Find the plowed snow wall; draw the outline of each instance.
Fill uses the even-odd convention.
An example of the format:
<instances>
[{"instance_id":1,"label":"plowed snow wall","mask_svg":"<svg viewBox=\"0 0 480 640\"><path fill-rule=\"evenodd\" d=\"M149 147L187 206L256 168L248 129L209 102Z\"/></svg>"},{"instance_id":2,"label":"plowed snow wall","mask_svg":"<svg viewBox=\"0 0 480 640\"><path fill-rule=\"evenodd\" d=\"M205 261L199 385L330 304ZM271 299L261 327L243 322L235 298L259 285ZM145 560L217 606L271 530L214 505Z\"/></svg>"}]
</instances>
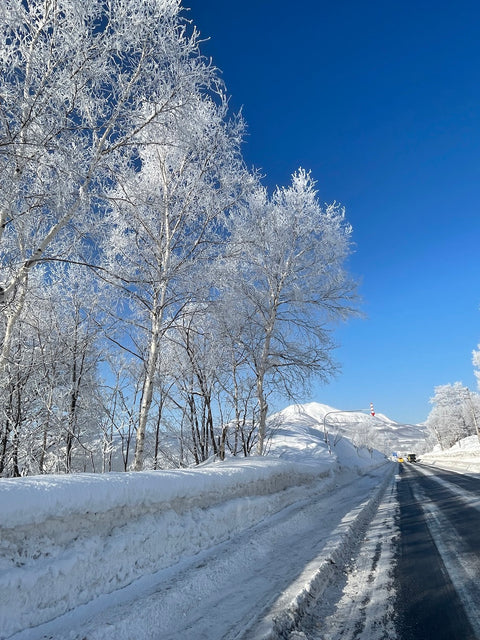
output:
<instances>
[{"instance_id":1,"label":"plowed snow wall","mask_svg":"<svg viewBox=\"0 0 480 640\"><path fill-rule=\"evenodd\" d=\"M7 638L18 631L46 622L98 596L126 586L145 574L154 573L204 549L220 543L297 500L301 494L301 487L329 474L318 467L265 459L259 462L249 459L238 463L191 470L98 475L47 476L0 480L0 638Z\"/></svg>"}]
</instances>

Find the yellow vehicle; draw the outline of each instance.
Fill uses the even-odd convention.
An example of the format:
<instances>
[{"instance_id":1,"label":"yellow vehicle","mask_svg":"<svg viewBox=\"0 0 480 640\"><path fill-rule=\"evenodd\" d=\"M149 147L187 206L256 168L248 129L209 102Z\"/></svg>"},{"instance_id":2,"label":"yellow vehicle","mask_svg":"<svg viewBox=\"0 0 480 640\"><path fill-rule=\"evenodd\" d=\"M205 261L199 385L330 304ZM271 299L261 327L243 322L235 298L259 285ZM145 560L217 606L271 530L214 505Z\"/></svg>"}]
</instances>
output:
<instances>
[{"instance_id":1,"label":"yellow vehicle","mask_svg":"<svg viewBox=\"0 0 480 640\"><path fill-rule=\"evenodd\" d=\"M403 463L404 462L404 458L403 457L399 457L398 460L399 463Z\"/></svg>"}]
</instances>

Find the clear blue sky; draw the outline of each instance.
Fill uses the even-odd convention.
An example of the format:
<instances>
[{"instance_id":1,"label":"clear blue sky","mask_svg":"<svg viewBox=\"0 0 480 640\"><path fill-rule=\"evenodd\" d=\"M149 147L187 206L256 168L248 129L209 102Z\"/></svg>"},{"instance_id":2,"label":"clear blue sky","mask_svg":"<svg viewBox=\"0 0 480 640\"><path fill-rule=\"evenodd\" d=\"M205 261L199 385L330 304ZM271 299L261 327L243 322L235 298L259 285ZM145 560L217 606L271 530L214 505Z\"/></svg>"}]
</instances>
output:
<instances>
[{"instance_id":1,"label":"clear blue sky","mask_svg":"<svg viewBox=\"0 0 480 640\"><path fill-rule=\"evenodd\" d=\"M222 72L234 112L242 106L249 133L244 149L246 163L263 171L268 188L289 183L290 174L300 166L312 170L322 202L338 201L344 205L353 228L356 251L350 262L350 271L361 280L362 307L367 319L351 321L336 331L342 373L331 384L315 388L305 401L314 400L345 409L367 408L372 400L377 410L400 422L421 422L427 418L434 386L459 381L476 390L470 354L480 341L480 3L412 0L402 2L305 0L301 2L249 0L234 3L227 0L183 0L203 37L211 37L201 48Z\"/></svg>"}]
</instances>

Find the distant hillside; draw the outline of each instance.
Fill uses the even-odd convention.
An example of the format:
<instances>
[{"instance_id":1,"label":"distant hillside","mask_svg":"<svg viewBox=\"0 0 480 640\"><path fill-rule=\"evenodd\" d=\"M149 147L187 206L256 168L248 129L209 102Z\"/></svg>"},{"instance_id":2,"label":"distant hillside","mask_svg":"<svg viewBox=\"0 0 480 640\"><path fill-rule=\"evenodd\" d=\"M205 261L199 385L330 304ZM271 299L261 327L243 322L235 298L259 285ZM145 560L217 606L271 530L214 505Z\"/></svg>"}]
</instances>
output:
<instances>
[{"instance_id":1,"label":"distant hillside","mask_svg":"<svg viewBox=\"0 0 480 640\"><path fill-rule=\"evenodd\" d=\"M320 403L313 402L301 405L292 405L270 417L270 423L274 428L281 429L281 425L295 425L299 428L307 428L312 429L312 434L319 435L323 438L325 429L332 448L342 438L346 438L358 446L368 446L389 455L393 452L404 455L409 452L421 453L426 450L426 429L424 425L401 424L382 414L371 416L368 412L345 411Z\"/></svg>"}]
</instances>

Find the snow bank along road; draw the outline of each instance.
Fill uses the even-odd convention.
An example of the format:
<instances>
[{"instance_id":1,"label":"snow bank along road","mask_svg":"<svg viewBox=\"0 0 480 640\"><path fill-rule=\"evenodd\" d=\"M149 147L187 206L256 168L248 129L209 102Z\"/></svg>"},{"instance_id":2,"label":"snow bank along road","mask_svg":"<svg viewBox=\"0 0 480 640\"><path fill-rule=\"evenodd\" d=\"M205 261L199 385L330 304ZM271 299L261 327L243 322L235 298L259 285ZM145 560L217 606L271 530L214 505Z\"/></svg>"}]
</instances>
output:
<instances>
[{"instance_id":1,"label":"snow bank along road","mask_svg":"<svg viewBox=\"0 0 480 640\"><path fill-rule=\"evenodd\" d=\"M184 640L287 637L307 610L312 591L318 594L328 586L337 568L345 564L362 531L374 515L384 488L390 483L396 465L385 463L360 476L350 471L319 476L318 467L263 460L222 467L213 475L211 470L162 474L140 474L129 482L121 473L106 479L80 476L49 488L48 479L25 480L19 493L18 484L2 483L3 515L0 534L0 637L20 640L55 639L122 640ZM8 500L8 488L12 486L12 500Z\"/></svg>"}]
</instances>

